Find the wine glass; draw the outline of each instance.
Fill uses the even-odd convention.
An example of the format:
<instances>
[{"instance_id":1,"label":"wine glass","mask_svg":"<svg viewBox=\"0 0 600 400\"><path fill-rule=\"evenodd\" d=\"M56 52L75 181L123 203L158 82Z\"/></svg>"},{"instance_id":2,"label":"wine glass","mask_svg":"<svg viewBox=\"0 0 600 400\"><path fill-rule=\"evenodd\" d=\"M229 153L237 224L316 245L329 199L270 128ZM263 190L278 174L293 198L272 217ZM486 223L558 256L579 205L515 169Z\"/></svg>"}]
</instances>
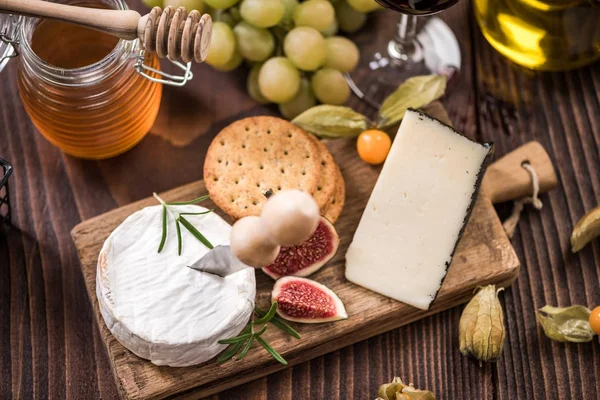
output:
<instances>
[{"instance_id":1,"label":"wine glass","mask_svg":"<svg viewBox=\"0 0 600 400\"><path fill-rule=\"evenodd\" d=\"M373 107L379 108L383 100L401 84L409 78L418 75L443 74L452 77L460 68L460 49L455 36L451 29L439 18L432 18L427 21L421 30L417 34L417 24L419 16L435 14L455 4L459 0L375 0L378 4L388 9L401 13L400 20L396 26L393 38L384 46L378 46L372 54L365 53L364 47L362 52L367 57L361 57L360 63L352 73L346 74L346 79L353 92L360 98ZM370 43L366 43L367 51L371 48ZM374 43L371 35L370 42Z\"/></svg>"}]
</instances>

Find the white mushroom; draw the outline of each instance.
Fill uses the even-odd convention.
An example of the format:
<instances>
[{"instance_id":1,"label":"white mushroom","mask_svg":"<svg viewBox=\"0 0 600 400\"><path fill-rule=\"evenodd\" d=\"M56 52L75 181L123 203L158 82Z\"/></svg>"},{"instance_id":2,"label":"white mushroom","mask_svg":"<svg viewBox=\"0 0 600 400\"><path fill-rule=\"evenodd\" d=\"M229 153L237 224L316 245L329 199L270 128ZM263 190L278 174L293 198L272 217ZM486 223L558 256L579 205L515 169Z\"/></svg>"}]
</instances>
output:
<instances>
[{"instance_id":1,"label":"white mushroom","mask_svg":"<svg viewBox=\"0 0 600 400\"><path fill-rule=\"evenodd\" d=\"M273 195L266 203L261 213L261 222L275 242L281 245L295 245L301 243L309 238L316 230L319 220L320 215L318 206L310 194L297 190L286 190Z\"/></svg>"},{"instance_id":2,"label":"white mushroom","mask_svg":"<svg viewBox=\"0 0 600 400\"><path fill-rule=\"evenodd\" d=\"M230 244L232 252L240 261L247 265L257 268L261 268L272 264L279 253L280 247L300 244L309 238L315 232L320 218L319 209L311 195L298 190L286 190L274 195L266 202L260 217L254 216L242 218L233 225L230 238Z\"/></svg>"},{"instance_id":3,"label":"white mushroom","mask_svg":"<svg viewBox=\"0 0 600 400\"><path fill-rule=\"evenodd\" d=\"M230 245L232 253L244 264L257 268L261 268L269 265L274 262L280 250L280 246L272 241L265 230L260 217L256 216L251 216L240 219L233 225L230 236Z\"/></svg>"}]
</instances>

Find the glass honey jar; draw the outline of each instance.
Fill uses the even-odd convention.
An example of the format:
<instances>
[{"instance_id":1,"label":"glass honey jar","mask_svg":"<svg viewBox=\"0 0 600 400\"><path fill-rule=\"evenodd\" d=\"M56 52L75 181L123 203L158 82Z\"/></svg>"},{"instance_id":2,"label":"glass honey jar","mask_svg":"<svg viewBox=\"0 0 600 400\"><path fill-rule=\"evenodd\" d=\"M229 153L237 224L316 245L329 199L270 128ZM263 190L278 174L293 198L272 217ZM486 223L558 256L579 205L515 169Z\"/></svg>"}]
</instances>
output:
<instances>
[{"instance_id":1,"label":"glass honey jar","mask_svg":"<svg viewBox=\"0 0 600 400\"><path fill-rule=\"evenodd\" d=\"M181 86L192 77L189 68L177 63L179 67L186 70L184 77L175 77L161 73L157 56L153 53L144 53L139 40L127 41L87 28L55 20L19 17L17 39L11 38L9 32L15 23L13 15L9 21L4 21L4 34L0 40L13 46L13 53L7 57L18 56L18 85L20 96L26 110L35 126L46 139L66 153L77 157L89 159L103 159L113 157L129 150L142 140L154 124L160 106L162 90L161 82ZM76 6L125 10L127 6L124 0L58 0L58 2ZM176 80L162 80L162 75Z\"/></svg>"}]
</instances>

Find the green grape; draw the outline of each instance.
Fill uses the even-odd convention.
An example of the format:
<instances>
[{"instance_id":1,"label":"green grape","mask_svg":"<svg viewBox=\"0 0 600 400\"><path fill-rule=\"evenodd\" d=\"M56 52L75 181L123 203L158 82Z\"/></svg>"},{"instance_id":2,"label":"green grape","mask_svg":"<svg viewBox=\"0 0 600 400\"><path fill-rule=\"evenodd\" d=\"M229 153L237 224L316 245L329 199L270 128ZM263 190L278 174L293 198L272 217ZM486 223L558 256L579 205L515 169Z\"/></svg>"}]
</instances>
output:
<instances>
[{"instance_id":1,"label":"green grape","mask_svg":"<svg viewBox=\"0 0 600 400\"><path fill-rule=\"evenodd\" d=\"M344 0L328 0L329 2L335 5L336 4L340 3L340 2Z\"/></svg>"},{"instance_id":2,"label":"green grape","mask_svg":"<svg viewBox=\"0 0 600 400\"><path fill-rule=\"evenodd\" d=\"M239 52L235 51L232 57L226 64L216 66L212 66L216 69L220 71L229 72L234 70L239 67L242 63L243 59Z\"/></svg>"},{"instance_id":3,"label":"green grape","mask_svg":"<svg viewBox=\"0 0 600 400\"><path fill-rule=\"evenodd\" d=\"M230 62L236 52L236 41L234 33L230 26L223 22L213 22L211 45L209 49L207 57L205 61L210 65L214 67L219 67L224 66Z\"/></svg>"},{"instance_id":4,"label":"green grape","mask_svg":"<svg viewBox=\"0 0 600 400\"><path fill-rule=\"evenodd\" d=\"M335 5L336 18L338 22L339 28L343 31L348 33L352 33L356 32L365 24L367 17L366 13L360 12L351 7L345 0Z\"/></svg>"},{"instance_id":5,"label":"green grape","mask_svg":"<svg viewBox=\"0 0 600 400\"><path fill-rule=\"evenodd\" d=\"M236 4L239 0L204 0L206 4L215 9L226 9Z\"/></svg>"},{"instance_id":6,"label":"green grape","mask_svg":"<svg viewBox=\"0 0 600 400\"><path fill-rule=\"evenodd\" d=\"M334 18L333 24L326 30L322 32L323 36L328 37L335 35L338 31L338 29L339 27L337 22Z\"/></svg>"},{"instance_id":7,"label":"green grape","mask_svg":"<svg viewBox=\"0 0 600 400\"><path fill-rule=\"evenodd\" d=\"M257 27L266 28L274 26L280 23L284 17L285 7L281 0L243 0L240 6L240 13L242 18L249 23Z\"/></svg>"},{"instance_id":8,"label":"green grape","mask_svg":"<svg viewBox=\"0 0 600 400\"><path fill-rule=\"evenodd\" d=\"M325 40L327 51L325 67L335 69L344 72L349 72L353 70L358 63L360 55L358 47L350 40L344 37L338 36L333 36Z\"/></svg>"},{"instance_id":9,"label":"green grape","mask_svg":"<svg viewBox=\"0 0 600 400\"><path fill-rule=\"evenodd\" d=\"M163 0L164 7L168 6L172 6L173 8L184 7L189 14L192 10L196 10L203 14L204 10L204 0Z\"/></svg>"},{"instance_id":10,"label":"green grape","mask_svg":"<svg viewBox=\"0 0 600 400\"><path fill-rule=\"evenodd\" d=\"M275 47L275 41L271 32L267 29L255 27L246 22L242 21L237 24L233 29L237 42L238 50L242 56L244 58L250 61L263 61L269 57L273 52Z\"/></svg>"},{"instance_id":11,"label":"green grape","mask_svg":"<svg viewBox=\"0 0 600 400\"><path fill-rule=\"evenodd\" d=\"M342 73L337 70L329 68L325 68L316 72L313 76L311 82L312 89L316 97L321 103L333 105L339 105L344 103L350 97L350 90Z\"/></svg>"},{"instance_id":12,"label":"green grape","mask_svg":"<svg viewBox=\"0 0 600 400\"><path fill-rule=\"evenodd\" d=\"M285 37L283 46L285 55L292 61L294 65L300 69L308 71L313 71L324 65L326 58L326 45L325 40L321 34L316 29L309 27L298 27L291 30Z\"/></svg>"},{"instance_id":13,"label":"green grape","mask_svg":"<svg viewBox=\"0 0 600 400\"><path fill-rule=\"evenodd\" d=\"M293 15L293 20L296 26L306 26L314 28L321 32L323 32L330 28L334 22L335 18L335 11L331 3L326 0L309 0L299 4L294 10Z\"/></svg>"},{"instance_id":14,"label":"green grape","mask_svg":"<svg viewBox=\"0 0 600 400\"><path fill-rule=\"evenodd\" d=\"M292 19L293 12L295 8L299 3L298 0L281 0L284 6L285 11L284 12L283 22L286 23L291 23Z\"/></svg>"},{"instance_id":15,"label":"green grape","mask_svg":"<svg viewBox=\"0 0 600 400\"><path fill-rule=\"evenodd\" d=\"M258 80L260 91L264 97L273 102L278 103L284 103L292 100L298 91L300 86L300 73L289 59L282 57L275 57L266 61L260 69Z\"/></svg>"},{"instance_id":16,"label":"green grape","mask_svg":"<svg viewBox=\"0 0 600 400\"><path fill-rule=\"evenodd\" d=\"M239 7L237 6L233 7L232 7L227 10L229 12L236 23L241 21L242 20L242 16L241 16Z\"/></svg>"},{"instance_id":17,"label":"green grape","mask_svg":"<svg viewBox=\"0 0 600 400\"><path fill-rule=\"evenodd\" d=\"M374 0L347 0L348 4L357 11L365 13L369 12L374 11L381 8L381 6Z\"/></svg>"},{"instance_id":18,"label":"green grape","mask_svg":"<svg viewBox=\"0 0 600 400\"><path fill-rule=\"evenodd\" d=\"M260 69L262 65L255 65L250 71L247 78L247 91L251 98L260 104L264 104L269 103L269 100L264 97L260 91L258 80Z\"/></svg>"},{"instance_id":19,"label":"green grape","mask_svg":"<svg viewBox=\"0 0 600 400\"><path fill-rule=\"evenodd\" d=\"M236 20L229 11L234 9L236 8L230 8L232 9L226 10L219 9L212 11L211 15L213 22L221 22L225 23L231 27L232 28L234 27L237 21Z\"/></svg>"},{"instance_id":20,"label":"green grape","mask_svg":"<svg viewBox=\"0 0 600 400\"><path fill-rule=\"evenodd\" d=\"M302 79L300 87L295 97L291 101L279 105L280 113L286 118L290 120L294 118L311 107L316 106L316 101L308 80L306 79Z\"/></svg>"},{"instance_id":21,"label":"green grape","mask_svg":"<svg viewBox=\"0 0 600 400\"><path fill-rule=\"evenodd\" d=\"M150 8L157 7L164 7L163 1L161 0L143 0L143 2L146 6Z\"/></svg>"}]
</instances>

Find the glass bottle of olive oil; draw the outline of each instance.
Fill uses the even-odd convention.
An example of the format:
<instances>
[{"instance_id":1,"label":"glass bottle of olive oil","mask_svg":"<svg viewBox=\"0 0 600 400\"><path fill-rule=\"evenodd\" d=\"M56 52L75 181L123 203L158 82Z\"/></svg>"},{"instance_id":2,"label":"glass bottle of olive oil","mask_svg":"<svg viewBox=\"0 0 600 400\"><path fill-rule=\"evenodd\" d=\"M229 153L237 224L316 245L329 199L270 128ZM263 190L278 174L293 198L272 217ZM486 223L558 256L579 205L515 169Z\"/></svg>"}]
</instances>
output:
<instances>
[{"instance_id":1,"label":"glass bottle of olive oil","mask_svg":"<svg viewBox=\"0 0 600 400\"><path fill-rule=\"evenodd\" d=\"M475 15L484 35L491 45L502 54L516 63L532 69L553 71L577 68L600 58L600 0L474 0Z\"/></svg>"}]
</instances>

